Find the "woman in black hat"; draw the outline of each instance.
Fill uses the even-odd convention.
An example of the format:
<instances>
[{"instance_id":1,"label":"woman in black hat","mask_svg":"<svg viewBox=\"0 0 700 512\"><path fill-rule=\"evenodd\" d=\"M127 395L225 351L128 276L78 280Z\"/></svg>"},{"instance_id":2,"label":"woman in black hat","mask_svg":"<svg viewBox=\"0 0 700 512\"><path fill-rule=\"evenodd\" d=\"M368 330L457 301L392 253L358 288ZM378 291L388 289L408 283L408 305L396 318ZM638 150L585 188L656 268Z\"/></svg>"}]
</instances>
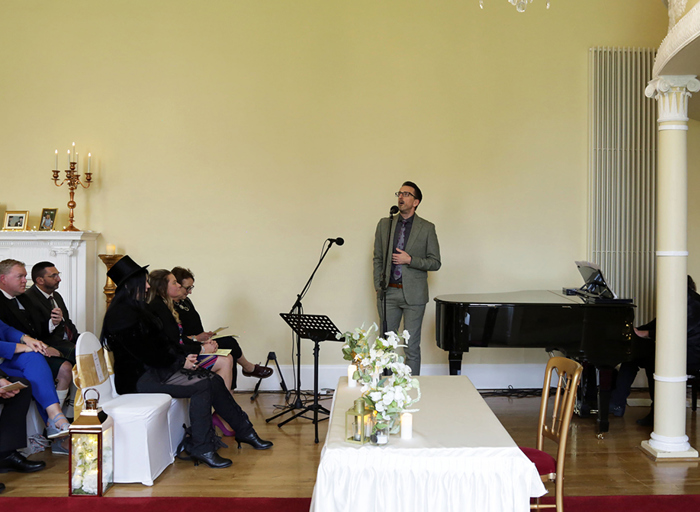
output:
<instances>
[{"instance_id":1,"label":"woman in black hat","mask_svg":"<svg viewBox=\"0 0 700 512\"><path fill-rule=\"evenodd\" d=\"M190 398L190 413L192 441L187 450L197 465L200 460L211 467L220 468L231 466L232 461L219 456L216 451L216 437L212 424L211 407L234 428L239 448L242 443L247 443L258 449L266 449L272 446L271 442L260 439L245 413L234 400L220 377L206 370L197 369L196 355L186 356L169 343L163 334L159 320L146 309L145 297L149 286L147 280L147 267L141 267L128 256L124 256L109 270L108 275L117 285L117 290L105 316L101 338L103 344L114 353L115 385L118 393L166 393L176 398Z\"/></svg>"}]
</instances>

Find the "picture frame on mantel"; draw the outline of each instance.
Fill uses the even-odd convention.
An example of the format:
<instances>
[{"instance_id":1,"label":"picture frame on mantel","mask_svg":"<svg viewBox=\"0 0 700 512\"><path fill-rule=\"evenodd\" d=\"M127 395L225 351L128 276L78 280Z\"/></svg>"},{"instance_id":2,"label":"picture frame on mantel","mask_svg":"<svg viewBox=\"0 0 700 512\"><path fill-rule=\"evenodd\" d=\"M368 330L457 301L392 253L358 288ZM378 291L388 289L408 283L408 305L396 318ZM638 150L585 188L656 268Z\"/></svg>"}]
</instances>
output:
<instances>
[{"instance_id":1,"label":"picture frame on mantel","mask_svg":"<svg viewBox=\"0 0 700 512\"><path fill-rule=\"evenodd\" d=\"M3 231L26 231L28 228L28 223L29 211L6 211L3 224Z\"/></svg>"},{"instance_id":2,"label":"picture frame on mantel","mask_svg":"<svg viewBox=\"0 0 700 512\"><path fill-rule=\"evenodd\" d=\"M55 231L55 221L57 212L57 208L44 208L42 210L39 227L39 231Z\"/></svg>"}]
</instances>

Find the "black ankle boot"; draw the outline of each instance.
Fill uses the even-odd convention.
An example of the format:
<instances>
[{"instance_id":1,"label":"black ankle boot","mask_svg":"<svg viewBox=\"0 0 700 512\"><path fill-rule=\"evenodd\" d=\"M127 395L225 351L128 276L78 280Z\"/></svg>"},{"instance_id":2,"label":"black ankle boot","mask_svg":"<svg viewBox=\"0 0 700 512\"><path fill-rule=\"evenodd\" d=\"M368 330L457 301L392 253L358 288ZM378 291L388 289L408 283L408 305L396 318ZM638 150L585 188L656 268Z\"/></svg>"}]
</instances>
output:
<instances>
[{"instance_id":1,"label":"black ankle boot","mask_svg":"<svg viewBox=\"0 0 700 512\"><path fill-rule=\"evenodd\" d=\"M240 436L236 435L235 439L238 443L238 448L241 449L241 443L245 443L250 445L259 450L264 450L269 448L273 446L272 442L260 439L255 431L251 431L251 433L245 436Z\"/></svg>"},{"instance_id":2,"label":"black ankle boot","mask_svg":"<svg viewBox=\"0 0 700 512\"><path fill-rule=\"evenodd\" d=\"M228 467L232 465L232 460L224 458L218 455L217 451L213 451L198 455L189 455L194 462L195 466L199 466L199 462L202 462L213 468L224 468Z\"/></svg>"}]
</instances>

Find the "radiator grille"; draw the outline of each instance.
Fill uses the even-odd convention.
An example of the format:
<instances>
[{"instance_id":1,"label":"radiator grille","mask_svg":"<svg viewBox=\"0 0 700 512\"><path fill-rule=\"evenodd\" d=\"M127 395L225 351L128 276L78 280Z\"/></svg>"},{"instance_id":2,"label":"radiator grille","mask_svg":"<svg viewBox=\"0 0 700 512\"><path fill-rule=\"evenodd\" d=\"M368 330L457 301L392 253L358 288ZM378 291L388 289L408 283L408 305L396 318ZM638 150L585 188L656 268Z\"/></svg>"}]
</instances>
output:
<instances>
[{"instance_id":1,"label":"radiator grille","mask_svg":"<svg viewBox=\"0 0 700 512\"><path fill-rule=\"evenodd\" d=\"M644 96L645 87L652 78L655 49L592 48L589 52L589 155L588 258L601 266L613 290L621 297L632 298L637 306L636 324L643 323L654 317L655 303L654 285L655 278L656 149L657 145L656 102Z\"/></svg>"}]
</instances>

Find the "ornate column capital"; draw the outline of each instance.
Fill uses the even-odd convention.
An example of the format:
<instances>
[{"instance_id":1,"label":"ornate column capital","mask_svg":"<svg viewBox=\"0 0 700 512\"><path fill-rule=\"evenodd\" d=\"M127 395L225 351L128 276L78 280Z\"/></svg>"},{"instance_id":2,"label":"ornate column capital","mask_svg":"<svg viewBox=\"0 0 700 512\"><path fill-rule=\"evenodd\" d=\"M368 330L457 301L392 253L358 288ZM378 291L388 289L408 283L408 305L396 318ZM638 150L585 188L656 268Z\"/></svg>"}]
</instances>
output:
<instances>
[{"instance_id":1,"label":"ornate column capital","mask_svg":"<svg viewBox=\"0 0 700 512\"><path fill-rule=\"evenodd\" d=\"M657 99L659 111L658 123L673 121L687 122L688 101L694 92L700 91L700 82L695 75L662 75L650 81L645 90L646 97Z\"/></svg>"}]
</instances>

